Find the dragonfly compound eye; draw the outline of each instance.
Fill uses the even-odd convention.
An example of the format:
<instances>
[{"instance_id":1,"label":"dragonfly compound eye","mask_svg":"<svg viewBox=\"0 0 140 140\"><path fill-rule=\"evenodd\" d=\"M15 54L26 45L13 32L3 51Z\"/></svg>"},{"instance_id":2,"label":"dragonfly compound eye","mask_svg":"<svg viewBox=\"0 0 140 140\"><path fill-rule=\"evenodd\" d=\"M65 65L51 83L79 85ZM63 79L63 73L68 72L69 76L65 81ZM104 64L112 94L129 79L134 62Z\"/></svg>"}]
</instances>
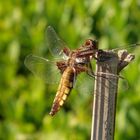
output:
<instances>
[{"instance_id":1,"label":"dragonfly compound eye","mask_svg":"<svg viewBox=\"0 0 140 140\"><path fill-rule=\"evenodd\" d=\"M85 46L89 46L93 49L98 49L98 42L96 40L88 39L87 41L86 39Z\"/></svg>"},{"instance_id":2,"label":"dragonfly compound eye","mask_svg":"<svg viewBox=\"0 0 140 140\"><path fill-rule=\"evenodd\" d=\"M92 40L88 39L87 41L86 39L85 45L87 46L92 45Z\"/></svg>"},{"instance_id":3,"label":"dragonfly compound eye","mask_svg":"<svg viewBox=\"0 0 140 140\"><path fill-rule=\"evenodd\" d=\"M98 41L96 40L91 40L92 42L92 46L94 49L98 49Z\"/></svg>"}]
</instances>

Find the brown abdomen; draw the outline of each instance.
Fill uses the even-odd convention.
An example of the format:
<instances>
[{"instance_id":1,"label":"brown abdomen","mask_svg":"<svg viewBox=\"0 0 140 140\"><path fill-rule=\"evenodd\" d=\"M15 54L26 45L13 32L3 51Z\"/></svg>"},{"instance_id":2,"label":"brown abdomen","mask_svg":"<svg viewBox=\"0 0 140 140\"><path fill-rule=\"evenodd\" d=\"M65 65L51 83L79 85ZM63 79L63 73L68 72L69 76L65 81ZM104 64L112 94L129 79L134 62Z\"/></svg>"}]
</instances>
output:
<instances>
[{"instance_id":1,"label":"brown abdomen","mask_svg":"<svg viewBox=\"0 0 140 140\"><path fill-rule=\"evenodd\" d=\"M67 97L69 94L73 86L74 79L75 77L73 69L71 67L67 67L65 71L63 72L60 82L55 98L53 102L53 104L51 110L49 114L53 116L54 115L55 115L58 110L59 110L61 106L63 106L64 103L67 98Z\"/></svg>"}]
</instances>

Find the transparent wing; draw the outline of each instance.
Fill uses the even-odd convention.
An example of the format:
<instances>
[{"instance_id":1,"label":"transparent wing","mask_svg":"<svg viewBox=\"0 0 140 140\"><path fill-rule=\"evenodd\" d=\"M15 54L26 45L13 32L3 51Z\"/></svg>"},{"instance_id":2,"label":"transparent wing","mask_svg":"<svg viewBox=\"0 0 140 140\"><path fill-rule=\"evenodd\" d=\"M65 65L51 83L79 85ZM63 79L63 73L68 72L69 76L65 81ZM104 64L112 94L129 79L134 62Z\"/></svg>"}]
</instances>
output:
<instances>
[{"instance_id":1,"label":"transparent wing","mask_svg":"<svg viewBox=\"0 0 140 140\"><path fill-rule=\"evenodd\" d=\"M94 78L93 78L88 75L86 74L88 73L83 72L85 73L82 73L78 75L76 80L75 87L74 87L76 91L77 89L79 93L89 95L89 94L92 95L93 91L93 86L94 88L93 84L94 86Z\"/></svg>"},{"instance_id":2,"label":"transparent wing","mask_svg":"<svg viewBox=\"0 0 140 140\"><path fill-rule=\"evenodd\" d=\"M117 51L122 49L126 49L131 51L131 52L140 47L140 43L133 43L135 44L130 44L117 46L117 47L112 50Z\"/></svg>"},{"instance_id":3,"label":"transparent wing","mask_svg":"<svg viewBox=\"0 0 140 140\"><path fill-rule=\"evenodd\" d=\"M68 48L66 44L60 39L53 28L54 27L48 26L45 32L45 39L46 37L45 42L46 44L52 54L52 55L57 56L61 56L61 55L63 48Z\"/></svg>"},{"instance_id":4,"label":"transparent wing","mask_svg":"<svg viewBox=\"0 0 140 140\"><path fill-rule=\"evenodd\" d=\"M94 86L94 80L101 77L103 79L101 82L103 82L101 83L99 84L101 84L107 88L108 88L108 83L113 86L118 86L110 79L114 78L115 78L115 79L120 77L119 75L111 74L107 72L105 73L95 73L93 68L92 70L91 67L87 66L87 68L88 74L84 72L85 73L80 73L77 77L75 89L79 91L79 92L84 94L88 94L92 95L94 91L95 95L96 94L95 96L99 96L98 93L95 92L93 88ZM107 98L104 94L104 98L107 102ZM105 83L104 83L103 80L106 81L109 81Z\"/></svg>"},{"instance_id":5,"label":"transparent wing","mask_svg":"<svg viewBox=\"0 0 140 140\"><path fill-rule=\"evenodd\" d=\"M125 59L126 56L127 58L128 53L131 53L137 57L139 57L140 47L140 43L134 43L136 44L123 45L119 47L117 47L113 49L109 50L117 53L118 53L118 56L121 55L124 57L121 59ZM112 59L114 58L110 57L110 61L112 61ZM103 61L105 62L106 61L104 57ZM106 59L109 60L109 58ZM123 56L122 54L123 52Z\"/></svg>"},{"instance_id":6,"label":"transparent wing","mask_svg":"<svg viewBox=\"0 0 140 140\"><path fill-rule=\"evenodd\" d=\"M47 83L51 84L52 83L57 83L60 79L61 74L60 73L57 67L55 62L51 61L49 61L49 60L42 57L40 57L33 55L28 55L25 59L24 63L27 68L34 74L38 77L42 79Z\"/></svg>"}]
</instances>

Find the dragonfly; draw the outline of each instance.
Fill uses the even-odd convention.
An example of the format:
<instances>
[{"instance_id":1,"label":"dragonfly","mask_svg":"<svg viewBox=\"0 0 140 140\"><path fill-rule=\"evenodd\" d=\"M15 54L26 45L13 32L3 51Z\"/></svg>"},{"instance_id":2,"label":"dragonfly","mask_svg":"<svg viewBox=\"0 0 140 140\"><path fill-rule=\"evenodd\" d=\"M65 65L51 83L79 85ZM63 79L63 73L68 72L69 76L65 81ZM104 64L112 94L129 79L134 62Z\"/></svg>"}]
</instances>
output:
<instances>
[{"instance_id":1,"label":"dragonfly","mask_svg":"<svg viewBox=\"0 0 140 140\"><path fill-rule=\"evenodd\" d=\"M56 58L54 62L48 59L41 57L33 55L28 55L25 59L24 63L25 65L31 72L44 80L49 83L54 81L54 83L59 81L59 85L52 105L51 110L49 114L53 116L57 113L64 104L67 98L74 86L78 75L83 72L85 72L92 77L96 76L93 71L91 62L93 59L97 61L99 61L97 56L98 56L99 51L100 53L101 51L98 47L98 43L96 40L88 39L78 48L74 50L70 50L66 43L59 38L54 29L52 26L48 26L45 32L46 42L47 42L47 46L52 55L52 56ZM58 72L59 71L59 76L53 77L54 73ZM58 78L61 77L60 79Z\"/></svg>"},{"instance_id":2,"label":"dragonfly","mask_svg":"<svg viewBox=\"0 0 140 140\"><path fill-rule=\"evenodd\" d=\"M70 50L67 46L58 36L53 28L54 27L48 26L45 33L47 45L52 55L56 57L56 61L53 62L45 58L33 55L28 55L25 59L24 63L25 65L31 72L40 77L46 81L48 80L48 82L53 81L51 82L56 82L58 81L57 77L51 79L53 74L53 72L60 71L61 76L58 88L53 103L51 110L49 114L53 116L54 115L56 114L63 105L71 91L74 85L78 75L83 72L87 72L90 76L94 76L92 69L91 63L90 62L92 58L97 59L96 54L98 50L98 44L96 40L92 40L90 39L86 40L84 44L79 47L79 48L74 50ZM50 73L50 69L55 66L55 68ZM63 58L61 59L59 61L59 58Z\"/></svg>"}]
</instances>

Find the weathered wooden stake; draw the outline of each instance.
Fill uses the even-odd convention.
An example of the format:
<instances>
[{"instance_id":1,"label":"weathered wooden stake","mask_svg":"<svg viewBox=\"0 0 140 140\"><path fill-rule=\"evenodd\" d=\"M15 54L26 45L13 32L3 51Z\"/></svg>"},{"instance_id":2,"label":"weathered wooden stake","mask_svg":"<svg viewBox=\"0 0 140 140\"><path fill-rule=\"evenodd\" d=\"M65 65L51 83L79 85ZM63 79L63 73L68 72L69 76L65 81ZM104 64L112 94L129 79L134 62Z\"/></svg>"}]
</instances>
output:
<instances>
[{"instance_id":1,"label":"weathered wooden stake","mask_svg":"<svg viewBox=\"0 0 140 140\"><path fill-rule=\"evenodd\" d=\"M96 75L98 75L95 80L94 93L93 110L92 121L91 140L114 140L115 121L116 107L117 95L118 81L119 77L118 75L120 71L134 59L134 55L130 54L125 50L122 50L117 53L115 53L111 51L103 51L101 55L98 56L98 58L102 61L98 61L96 65Z\"/></svg>"}]
</instances>

